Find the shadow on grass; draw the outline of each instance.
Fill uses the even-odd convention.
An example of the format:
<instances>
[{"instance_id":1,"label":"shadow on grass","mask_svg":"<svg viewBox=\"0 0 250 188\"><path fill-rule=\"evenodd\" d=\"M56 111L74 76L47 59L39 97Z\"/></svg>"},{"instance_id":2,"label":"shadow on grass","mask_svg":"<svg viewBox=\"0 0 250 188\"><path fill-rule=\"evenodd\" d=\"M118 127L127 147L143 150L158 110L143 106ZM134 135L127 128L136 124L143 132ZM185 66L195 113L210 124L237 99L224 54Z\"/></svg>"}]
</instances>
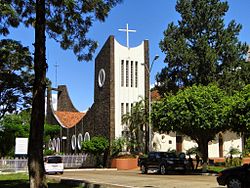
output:
<instances>
[{"instance_id":1,"label":"shadow on grass","mask_svg":"<svg viewBox=\"0 0 250 188\"><path fill-rule=\"evenodd\" d=\"M29 188L29 182L26 180L0 180L0 187L3 188ZM54 183L56 182L50 183L49 181L48 186L50 188L79 188L79 186L73 185L68 185L61 183Z\"/></svg>"}]
</instances>

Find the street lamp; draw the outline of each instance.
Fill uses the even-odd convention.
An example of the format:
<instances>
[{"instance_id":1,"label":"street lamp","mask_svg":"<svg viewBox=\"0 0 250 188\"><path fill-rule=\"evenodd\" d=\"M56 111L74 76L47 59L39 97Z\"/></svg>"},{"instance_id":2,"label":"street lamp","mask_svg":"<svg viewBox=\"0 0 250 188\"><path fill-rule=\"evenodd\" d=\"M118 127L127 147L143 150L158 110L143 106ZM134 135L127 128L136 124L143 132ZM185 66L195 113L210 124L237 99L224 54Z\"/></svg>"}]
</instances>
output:
<instances>
[{"instance_id":1,"label":"street lamp","mask_svg":"<svg viewBox=\"0 0 250 188\"><path fill-rule=\"evenodd\" d=\"M152 147L151 149L151 139L152 141L151 135L152 137L151 132L152 132L151 125L151 120L150 116L151 112L151 99L152 101L151 97L150 82L150 74L155 61L159 58L159 55L155 55L155 56L149 67L147 66L150 64L144 64L148 74L148 81L149 91L148 96L149 94L148 98L149 102L148 107L148 114L149 120L147 130L148 137L148 141L145 142L148 143L148 147L147 150L150 151L151 151Z\"/></svg>"}]
</instances>

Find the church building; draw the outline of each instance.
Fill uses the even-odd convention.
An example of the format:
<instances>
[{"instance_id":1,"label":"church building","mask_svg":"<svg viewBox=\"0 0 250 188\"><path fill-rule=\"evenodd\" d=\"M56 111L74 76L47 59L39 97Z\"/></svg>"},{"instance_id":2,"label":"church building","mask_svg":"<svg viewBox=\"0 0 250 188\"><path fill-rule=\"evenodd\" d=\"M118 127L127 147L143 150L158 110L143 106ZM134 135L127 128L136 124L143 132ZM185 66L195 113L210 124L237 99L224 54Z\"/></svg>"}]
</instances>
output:
<instances>
[{"instance_id":1,"label":"church building","mask_svg":"<svg viewBox=\"0 0 250 188\"><path fill-rule=\"evenodd\" d=\"M77 153L81 148L81 141L89 139L94 136L104 136L111 141L121 136L126 132L128 128L122 124L122 115L130 111L134 103L149 96L149 77L147 69L149 65L149 44L147 40L144 40L139 46L131 48L128 45L126 46L121 45L112 35L107 40L97 56L95 60L95 72L94 95L94 103L85 114L76 110L72 103L68 94L66 86L60 86L56 89L58 93L57 111L53 110L50 99L50 92L48 92L47 113L47 122L51 124L59 124L62 128L60 138L62 139L51 141L55 145L56 141L61 143L57 145L57 150L60 146L60 151L67 153Z\"/></svg>"},{"instance_id":2,"label":"church building","mask_svg":"<svg viewBox=\"0 0 250 188\"><path fill-rule=\"evenodd\" d=\"M60 138L54 139L50 142L51 148L58 152L69 153L79 153L81 149L81 142L90 139L94 136L103 136L107 138L111 141L125 134L128 128L122 124L122 115L130 111L134 103L143 99L147 99L149 95L149 44L148 40L144 40L139 46L130 48L127 40L127 46L121 45L113 36L109 36L99 53L95 59L94 102L87 112L83 113L77 110L70 99L66 86L62 85L55 89L57 92L57 107L56 111L53 109L51 101L51 92L48 88L47 107L47 114L46 119L49 124L57 124L61 126ZM176 135L176 133L165 134L153 133L150 145L153 150L162 151L173 149L179 152L184 152L188 149L198 145L188 138L181 135ZM228 132L224 134L219 134L215 139L209 143L209 157L225 157L231 147L237 148L242 152L242 138L233 133Z\"/></svg>"}]
</instances>

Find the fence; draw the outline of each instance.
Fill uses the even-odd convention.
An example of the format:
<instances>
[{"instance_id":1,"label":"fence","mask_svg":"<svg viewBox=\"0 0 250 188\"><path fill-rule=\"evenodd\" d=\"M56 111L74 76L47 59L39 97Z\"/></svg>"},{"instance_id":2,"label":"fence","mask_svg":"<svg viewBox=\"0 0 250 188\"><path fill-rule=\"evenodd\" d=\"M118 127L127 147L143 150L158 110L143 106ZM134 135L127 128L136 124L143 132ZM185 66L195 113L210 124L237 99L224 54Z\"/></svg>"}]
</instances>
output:
<instances>
[{"instance_id":1,"label":"fence","mask_svg":"<svg viewBox=\"0 0 250 188\"><path fill-rule=\"evenodd\" d=\"M75 155L61 155L63 163L64 163L64 168L76 168L89 167L93 167L93 165L95 162L92 156L91 155L83 154L77 154ZM26 158L0 158L0 171L4 172L25 171L27 172L28 170L28 159Z\"/></svg>"}]
</instances>

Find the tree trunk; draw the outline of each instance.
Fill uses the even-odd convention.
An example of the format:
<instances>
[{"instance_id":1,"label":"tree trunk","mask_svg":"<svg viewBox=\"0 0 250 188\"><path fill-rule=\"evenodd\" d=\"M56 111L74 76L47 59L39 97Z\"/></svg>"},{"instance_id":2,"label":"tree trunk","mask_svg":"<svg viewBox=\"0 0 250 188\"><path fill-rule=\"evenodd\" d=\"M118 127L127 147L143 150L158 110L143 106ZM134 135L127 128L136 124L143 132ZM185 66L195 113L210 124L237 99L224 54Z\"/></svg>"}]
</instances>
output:
<instances>
[{"instance_id":1,"label":"tree trunk","mask_svg":"<svg viewBox=\"0 0 250 188\"><path fill-rule=\"evenodd\" d=\"M207 171L208 153L208 142L207 140L203 138L202 140L202 137L198 143L198 147L201 153L202 163L202 171L205 172Z\"/></svg>"},{"instance_id":2,"label":"tree trunk","mask_svg":"<svg viewBox=\"0 0 250 188\"><path fill-rule=\"evenodd\" d=\"M45 101L46 79L46 74L47 66L46 62L45 31L45 0L36 0L36 12L35 35L35 52L34 59L35 79L33 87L33 93L32 110L30 126L29 144L28 153L28 164L29 170L30 188L43 188L47 187L44 171L43 156L43 134L44 130L45 108Z\"/></svg>"}]
</instances>

